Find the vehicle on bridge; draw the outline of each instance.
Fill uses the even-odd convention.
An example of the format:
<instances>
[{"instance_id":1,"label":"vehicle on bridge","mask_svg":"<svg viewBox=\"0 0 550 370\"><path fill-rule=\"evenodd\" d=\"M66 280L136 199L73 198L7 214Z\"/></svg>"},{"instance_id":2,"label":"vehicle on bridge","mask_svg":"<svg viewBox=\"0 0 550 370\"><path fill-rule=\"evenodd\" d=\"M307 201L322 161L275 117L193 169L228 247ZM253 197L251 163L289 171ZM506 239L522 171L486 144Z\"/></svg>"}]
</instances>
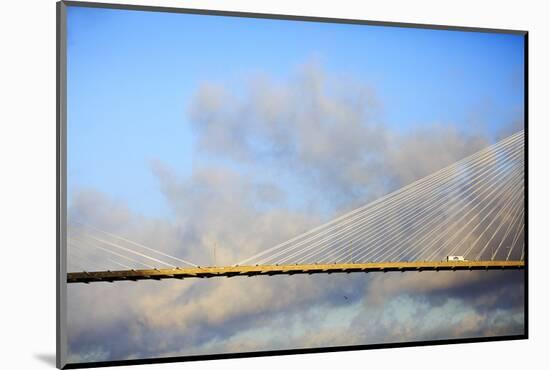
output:
<instances>
[{"instance_id":1,"label":"vehicle on bridge","mask_svg":"<svg viewBox=\"0 0 550 370\"><path fill-rule=\"evenodd\" d=\"M446 258L446 262L447 261L453 262L466 261L464 257L465 256L447 256Z\"/></svg>"}]
</instances>

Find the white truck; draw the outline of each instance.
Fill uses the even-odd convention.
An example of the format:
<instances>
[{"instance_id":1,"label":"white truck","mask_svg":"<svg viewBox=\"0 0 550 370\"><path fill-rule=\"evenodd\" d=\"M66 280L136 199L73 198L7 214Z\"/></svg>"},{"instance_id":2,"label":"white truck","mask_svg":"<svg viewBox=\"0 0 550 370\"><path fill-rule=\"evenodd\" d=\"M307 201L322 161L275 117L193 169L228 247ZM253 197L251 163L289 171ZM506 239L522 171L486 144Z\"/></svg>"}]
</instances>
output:
<instances>
[{"instance_id":1,"label":"white truck","mask_svg":"<svg viewBox=\"0 0 550 370\"><path fill-rule=\"evenodd\" d=\"M466 261L464 257L462 256L447 256L446 259L446 261L453 262L461 261Z\"/></svg>"}]
</instances>

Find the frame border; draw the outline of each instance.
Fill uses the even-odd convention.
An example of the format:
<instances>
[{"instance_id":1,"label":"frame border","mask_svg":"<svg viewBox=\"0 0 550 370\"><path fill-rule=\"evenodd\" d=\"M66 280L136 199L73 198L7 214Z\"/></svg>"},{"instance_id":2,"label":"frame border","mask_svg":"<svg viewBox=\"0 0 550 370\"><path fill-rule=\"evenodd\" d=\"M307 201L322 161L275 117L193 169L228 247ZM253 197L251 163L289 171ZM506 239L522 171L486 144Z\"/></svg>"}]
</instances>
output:
<instances>
[{"instance_id":1,"label":"frame border","mask_svg":"<svg viewBox=\"0 0 550 370\"><path fill-rule=\"evenodd\" d=\"M343 18L336 18L282 14L262 13L205 9L155 6L111 3L90 2L67 0L59 1L67 6L73 6L93 8L102 8L114 10L127 10L178 13L218 16L223 16L247 18L270 19L315 22L365 25L395 27L404 28L415 28L439 30L493 33L524 35L529 32L525 30L490 28L433 24L398 22L393 22L366 20Z\"/></svg>"},{"instance_id":2,"label":"frame border","mask_svg":"<svg viewBox=\"0 0 550 370\"><path fill-rule=\"evenodd\" d=\"M59 1L56 5L56 38L56 127L57 131L56 142L56 173L57 177L56 188L56 241L57 245L56 252L56 368L63 368L66 364L68 342L67 337L67 286L66 281L67 269L66 258L67 254L66 243L66 222L67 218L66 185L66 168L67 154L66 149L67 139L66 134L67 124L67 43L66 4Z\"/></svg>"},{"instance_id":3,"label":"frame border","mask_svg":"<svg viewBox=\"0 0 550 370\"><path fill-rule=\"evenodd\" d=\"M57 48L56 75L56 123L57 127L56 156L56 172L57 176L56 193L56 242L56 368L61 369L70 369L181 362L238 358L306 354L374 349L393 348L470 343L476 343L528 339L529 328L528 247L528 118L529 105L528 92L528 72L529 68L528 49L528 31L522 30L467 27L433 24L407 23L310 16L185 8L95 2L67 1L56 2L56 44ZM328 347L304 348L263 351L181 356L77 363L67 363L67 324L66 243L67 201L66 197L67 123L67 10L69 6L79 7L189 14L249 18L347 24L454 31L523 35L524 43L524 183L524 240L525 244L524 293L524 333L519 335L449 339Z\"/></svg>"}]
</instances>

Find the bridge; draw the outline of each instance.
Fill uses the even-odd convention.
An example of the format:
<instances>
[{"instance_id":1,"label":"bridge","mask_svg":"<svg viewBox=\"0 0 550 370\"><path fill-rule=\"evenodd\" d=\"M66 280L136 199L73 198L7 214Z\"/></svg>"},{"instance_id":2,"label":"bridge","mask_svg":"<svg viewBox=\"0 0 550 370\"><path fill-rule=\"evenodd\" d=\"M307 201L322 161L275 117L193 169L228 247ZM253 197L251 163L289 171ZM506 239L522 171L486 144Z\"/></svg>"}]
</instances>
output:
<instances>
[{"instance_id":1,"label":"bridge","mask_svg":"<svg viewBox=\"0 0 550 370\"><path fill-rule=\"evenodd\" d=\"M206 267L142 270L101 271L69 273L67 283L78 283L128 281L172 279L247 276L270 276L283 274L287 275L300 274L365 272L412 271L437 271L476 270L499 270L520 269L524 268L524 261L473 261L455 262L444 261L440 262L397 262L363 263L333 264L295 265L238 266L220 267Z\"/></svg>"},{"instance_id":2,"label":"bridge","mask_svg":"<svg viewBox=\"0 0 550 370\"><path fill-rule=\"evenodd\" d=\"M75 220L69 229L68 252L72 262L89 258L91 250L105 254L104 261L115 268L91 269L80 268L67 274L67 283L82 283L247 276L263 276L304 274L409 271L504 270L525 268L524 221L524 132L520 131L438 171L363 206L350 211L332 220L229 266L201 266L121 236Z\"/></svg>"}]
</instances>

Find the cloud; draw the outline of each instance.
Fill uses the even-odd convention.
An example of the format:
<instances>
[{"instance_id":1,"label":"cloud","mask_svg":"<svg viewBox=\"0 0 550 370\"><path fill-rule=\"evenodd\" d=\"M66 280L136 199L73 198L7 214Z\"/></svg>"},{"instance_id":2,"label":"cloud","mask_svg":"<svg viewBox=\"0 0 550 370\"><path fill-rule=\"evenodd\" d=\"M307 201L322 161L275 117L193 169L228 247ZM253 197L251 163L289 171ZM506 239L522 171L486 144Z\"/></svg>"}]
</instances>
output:
<instances>
[{"instance_id":1,"label":"cloud","mask_svg":"<svg viewBox=\"0 0 550 370\"><path fill-rule=\"evenodd\" d=\"M316 201L323 200L341 208L354 205L368 198L372 199L435 171L488 145L489 137L484 127L482 131L472 127L459 129L451 124L428 122L413 130L397 131L382 123L383 107L373 88L349 77L328 75L319 65L311 63L302 66L295 77L283 82L274 81L265 76L252 77L241 94L219 84L205 83L199 87L189 109L192 124L198 139L199 152L213 156L231 160L254 171L269 165L270 170L301 178L300 183Z\"/></svg>"},{"instance_id":2,"label":"cloud","mask_svg":"<svg viewBox=\"0 0 550 370\"><path fill-rule=\"evenodd\" d=\"M134 213L128 207L91 188L75 193L69 212L69 221L79 220L200 265L231 264L319 225L324 221L426 175L484 147L492 140L486 132L458 128L450 124L429 122L416 129L396 130L383 122L383 111L394 107L384 107L370 85L326 73L319 65L307 64L286 81L276 81L265 76L252 78L238 90L212 82L201 85L189 105L189 116L197 141L197 159L188 177L159 161L149 163L174 217L159 220ZM510 272L356 274L264 277L82 285L69 285L69 347L72 359L85 361L168 356L207 353L377 343L519 333L523 331L523 274ZM89 254L90 264L104 264L101 253Z\"/></svg>"},{"instance_id":3,"label":"cloud","mask_svg":"<svg viewBox=\"0 0 550 370\"><path fill-rule=\"evenodd\" d=\"M502 335L518 335L523 333L524 313L523 309L524 297L524 271L458 271L450 273L433 272L381 274L374 277L366 287L366 292L361 303L364 310L354 318L351 328L357 328L361 334L367 328L372 328L371 333L361 335L374 342L413 341L458 338L469 338Z\"/></svg>"}]
</instances>

